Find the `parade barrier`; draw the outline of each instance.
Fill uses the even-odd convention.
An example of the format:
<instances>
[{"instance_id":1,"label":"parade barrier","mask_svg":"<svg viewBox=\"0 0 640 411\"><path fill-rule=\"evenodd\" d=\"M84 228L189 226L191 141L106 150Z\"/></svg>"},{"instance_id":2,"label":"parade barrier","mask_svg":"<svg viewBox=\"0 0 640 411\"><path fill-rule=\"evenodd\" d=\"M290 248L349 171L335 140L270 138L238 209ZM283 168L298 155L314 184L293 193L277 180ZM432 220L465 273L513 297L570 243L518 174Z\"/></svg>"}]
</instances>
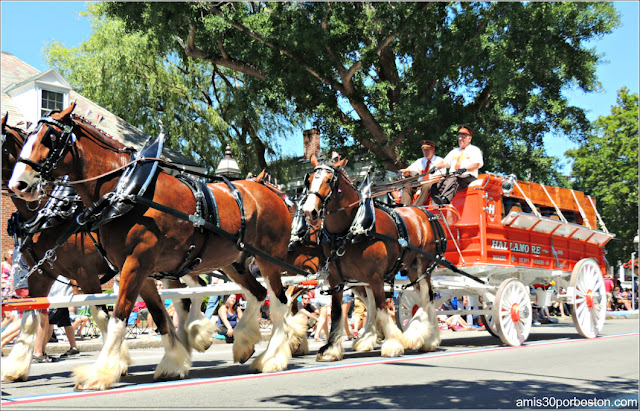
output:
<instances>
[{"instance_id":1,"label":"parade barrier","mask_svg":"<svg viewBox=\"0 0 640 411\"><path fill-rule=\"evenodd\" d=\"M77 307L89 305L98 305L113 304L117 301L118 294L114 293L102 293L98 294L81 294L70 296L65 296L30 298L9 299L2 301L2 312L7 311L19 311L66 307ZM228 283L218 284L213 287L197 287L159 290L159 294L164 298L176 299L183 298L190 298L217 295L240 294L244 292L242 288L233 282ZM318 286L318 275L311 275L303 278L291 276L282 278L284 287L287 287L292 285L312 287ZM400 291L402 284L409 282L404 280L398 280L394 287L394 291ZM264 280L260 278L257 280L264 285ZM366 284L349 284L353 286L365 285ZM137 301L142 301L142 297L138 297ZM391 290L389 286L387 291Z\"/></svg>"}]
</instances>

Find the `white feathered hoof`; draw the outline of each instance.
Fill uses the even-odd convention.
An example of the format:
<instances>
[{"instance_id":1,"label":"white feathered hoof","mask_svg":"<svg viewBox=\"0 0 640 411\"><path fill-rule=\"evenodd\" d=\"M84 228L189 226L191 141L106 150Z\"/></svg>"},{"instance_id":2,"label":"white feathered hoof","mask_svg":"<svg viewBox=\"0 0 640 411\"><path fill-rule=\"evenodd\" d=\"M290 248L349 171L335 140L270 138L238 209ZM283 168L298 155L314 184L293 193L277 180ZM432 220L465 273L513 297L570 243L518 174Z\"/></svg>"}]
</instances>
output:
<instances>
[{"instance_id":1,"label":"white feathered hoof","mask_svg":"<svg viewBox=\"0 0 640 411\"><path fill-rule=\"evenodd\" d=\"M128 369L132 362L129 352L128 347L124 342L121 346L120 353L120 376L124 376L128 374Z\"/></svg>"},{"instance_id":2,"label":"white feathered hoof","mask_svg":"<svg viewBox=\"0 0 640 411\"><path fill-rule=\"evenodd\" d=\"M95 365L90 365L74 368L73 373L75 380L75 390L104 390L108 389L118 382L122 371L120 368L120 361L110 362L112 363L107 362L98 367Z\"/></svg>"},{"instance_id":3,"label":"white feathered hoof","mask_svg":"<svg viewBox=\"0 0 640 411\"><path fill-rule=\"evenodd\" d=\"M354 351L361 352L365 352L372 351L375 347L376 338L377 338L376 334L365 334L365 335L355 340L352 347Z\"/></svg>"},{"instance_id":4,"label":"white feathered hoof","mask_svg":"<svg viewBox=\"0 0 640 411\"><path fill-rule=\"evenodd\" d=\"M439 346L441 342L440 330L438 326L429 325L429 332L427 336L424 340L424 344L420 347L420 351L424 352L428 352L435 351Z\"/></svg>"},{"instance_id":5,"label":"white feathered hoof","mask_svg":"<svg viewBox=\"0 0 640 411\"><path fill-rule=\"evenodd\" d=\"M288 361L290 357L283 352L278 353L268 358L266 356L267 350L261 354L254 360L250 366L250 368L256 371L264 373L277 372L281 371L286 370L288 365Z\"/></svg>"},{"instance_id":6,"label":"white feathered hoof","mask_svg":"<svg viewBox=\"0 0 640 411\"><path fill-rule=\"evenodd\" d=\"M384 357L398 357L404 355L404 349L403 344L399 341L395 339L387 339L383 344L381 350L381 355Z\"/></svg>"},{"instance_id":7,"label":"white feathered hoof","mask_svg":"<svg viewBox=\"0 0 640 411\"><path fill-rule=\"evenodd\" d=\"M233 337L234 335L233 350L232 348L234 362L242 364L249 360L254 353L256 344L261 341L261 334L256 322L256 327L247 327L249 326L242 327L242 323L239 323L237 327L234 330ZM247 322L243 323L247 325Z\"/></svg>"},{"instance_id":8,"label":"white feathered hoof","mask_svg":"<svg viewBox=\"0 0 640 411\"><path fill-rule=\"evenodd\" d=\"M154 380L159 381L173 380L183 378L187 376L191 365L191 360L190 355L184 346L175 339L172 345L169 336L162 336L165 349L165 354L154 372Z\"/></svg>"},{"instance_id":9,"label":"white feathered hoof","mask_svg":"<svg viewBox=\"0 0 640 411\"><path fill-rule=\"evenodd\" d=\"M30 369L32 354L32 349L24 344L15 345L7 358L2 360L1 378L1 382L27 381Z\"/></svg>"},{"instance_id":10,"label":"white feathered hoof","mask_svg":"<svg viewBox=\"0 0 640 411\"><path fill-rule=\"evenodd\" d=\"M213 343L213 334L215 330L214 323L208 319L204 318L193 322L188 326L188 340L189 346L199 352L205 352Z\"/></svg>"},{"instance_id":11,"label":"white feathered hoof","mask_svg":"<svg viewBox=\"0 0 640 411\"><path fill-rule=\"evenodd\" d=\"M234 362L238 363L243 364L250 359L255 352L255 348L253 345L247 346L241 346L236 339L234 340L233 347L233 356Z\"/></svg>"},{"instance_id":12,"label":"white feathered hoof","mask_svg":"<svg viewBox=\"0 0 640 411\"><path fill-rule=\"evenodd\" d=\"M306 339L301 339L299 344L298 345L295 349L296 350L292 350L292 355L297 356L307 355L310 351L309 349L308 340Z\"/></svg>"},{"instance_id":13,"label":"white feathered hoof","mask_svg":"<svg viewBox=\"0 0 640 411\"><path fill-rule=\"evenodd\" d=\"M408 350L418 350L422 347L425 342L427 336L419 331L417 328L409 328L403 335L403 340L402 338L404 348Z\"/></svg>"},{"instance_id":14,"label":"white feathered hoof","mask_svg":"<svg viewBox=\"0 0 640 411\"><path fill-rule=\"evenodd\" d=\"M343 359L344 351L342 344L337 344L333 345L326 345L322 347L318 352L316 357L316 361L321 362L329 362L340 361Z\"/></svg>"}]
</instances>

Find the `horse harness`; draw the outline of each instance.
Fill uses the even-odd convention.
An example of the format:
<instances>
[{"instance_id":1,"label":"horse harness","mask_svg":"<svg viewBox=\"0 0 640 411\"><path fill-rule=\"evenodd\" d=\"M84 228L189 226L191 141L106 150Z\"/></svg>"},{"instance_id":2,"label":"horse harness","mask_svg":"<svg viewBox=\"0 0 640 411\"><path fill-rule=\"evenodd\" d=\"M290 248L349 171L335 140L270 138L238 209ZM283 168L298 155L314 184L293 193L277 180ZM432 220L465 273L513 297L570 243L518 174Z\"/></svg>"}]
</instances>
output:
<instances>
[{"instance_id":1,"label":"horse harness","mask_svg":"<svg viewBox=\"0 0 640 411\"><path fill-rule=\"evenodd\" d=\"M7 232L14 238L14 244L18 245L21 252L26 253L35 261L39 261L33 249L33 236L42 231L70 223L82 210L82 203L74 188L63 184L69 179L66 175L61 184L55 186L48 201L37 213L34 217L27 221L22 222L18 211L14 212L9 219ZM105 284L119 272L114 264L108 259L106 252L100 243L90 234L90 230L84 229L79 233L89 236L109 268L109 272L100 277L100 283ZM35 265L40 273L45 273L40 268L44 259ZM51 274L46 274L53 278Z\"/></svg>"},{"instance_id":2,"label":"horse harness","mask_svg":"<svg viewBox=\"0 0 640 411\"><path fill-rule=\"evenodd\" d=\"M153 201L151 192L146 189L154 184L160 172L159 163L169 168L176 168L159 158L163 145L164 134L161 134L157 141L145 149L133 155L133 160L123 173L114 191L106 194L77 215L73 224L62 234L49 254L51 258L56 248L65 243L67 239L86 225L93 230L129 212L138 204L142 206L152 208L190 222L194 225L194 233L192 237L192 243L187 252L184 260L175 272L153 274L160 278L178 278L190 272L200 264L209 241L210 234L214 233L224 238L235 242L238 249L261 257L283 267L288 271L303 275L309 274L250 245L245 243L246 219L242 197L235 185L224 176L214 176L191 173L215 181L222 181L227 185L240 210L240 227L236 235L221 229L216 200L204 181L183 173L176 176L179 180L190 188L196 201L196 213L187 214L175 209ZM197 232L206 236L204 242L196 254L195 240Z\"/></svg>"},{"instance_id":3,"label":"horse harness","mask_svg":"<svg viewBox=\"0 0 640 411\"><path fill-rule=\"evenodd\" d=\"M337 293L344 288L345 278L341 270L339 258L343 255L348 245L364 241L368 237L399 244L400 248L400 254L393 266L384 277L385 282L392 284L395 278L395 274L402 268L404 257L409 249L427 257L433 262L422 275L414 281L403 286L404 289L414 285L429 275L439 264L457 273L472 279L480 283L485 284L483 280L461 270L443 257L447 247L447 239L441 224L433 213L423 207L416 207L425 213L435 235L436 251L435 256L410 243L406 224L403 219L394 209L380 202L372 200L367 176L357 191L360 198L360 206L352 223L346 233L336 234L330 233L323 227L322 244L328 244L332 254L327 260L327 264L331 261L335 261L342 284L329 291L329 294ZM375 207L388 214L396 226L397 238L379 233L375 230ZM315 192L307 192L319 197L323 203L320 215L325 213L324 207L337 186L336 170L330 166L320 165L315 170L324 169L334 174L330 181L331 192L324 197ZM312 173L308 173L305 179L305 187L309 190L309 178ZM295 239L300 239L300 233L296 233ZM290 248L296 244L290 243Z\"/></svg>"}]
</instances>

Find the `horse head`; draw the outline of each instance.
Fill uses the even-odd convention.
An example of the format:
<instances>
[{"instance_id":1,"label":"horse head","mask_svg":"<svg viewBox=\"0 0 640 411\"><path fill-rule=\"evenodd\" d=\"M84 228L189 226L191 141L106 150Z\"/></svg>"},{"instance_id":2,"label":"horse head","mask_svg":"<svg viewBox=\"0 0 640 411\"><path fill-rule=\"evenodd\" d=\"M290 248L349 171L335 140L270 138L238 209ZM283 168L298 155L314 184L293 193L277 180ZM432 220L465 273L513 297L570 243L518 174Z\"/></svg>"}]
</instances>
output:
<instances>
[{"instance_id":1,"label":"horse head","mask_svg":"<svg viewBox=\"0 0 640 411\"><path fill-rule=\"evenodd\" d=\"M26 131L16 127L10 126L7 124L8 118L8 113L2 117L2 180L6 185L10 178L18 157L27 138L28 134Z\"/></svg>"},{"instance_id":2,"label":"horse head","mask_svg":"<svg viewBox=\"0 0 640 411\"><path fill-rule=\"evenodd\" d=\"M314 154L310 160L315 169L305 177L305 185L307 189L306 198L302 207L308 222L313 225L317 224L318 220L325 218L328 212L344 209L350 204L358 200L358 193L346 174L343 167L347 163L346 159L329 162L320 162ZM345 222L348 227L349 222Z\"/></svg>"},{"instance_id":3,"label":"horse head","mask_svg":"<svg viewBox=\"0 0 640 411\"><path fill-rule=\"evenodd\" d=\"M53 112L39 120L37 130L29 136L20 153L9 183L9 188L22 198L29 201L35 200L38 195L38 187L41 186L42 180L51 180L54 176L54 170L57 176L65 174L64 171L56 170L59 163L69 156L74 140L72 131L74 126L71 115L76 105L74 101L67 109L60 112Z\"/></svg>"}]
</instances>

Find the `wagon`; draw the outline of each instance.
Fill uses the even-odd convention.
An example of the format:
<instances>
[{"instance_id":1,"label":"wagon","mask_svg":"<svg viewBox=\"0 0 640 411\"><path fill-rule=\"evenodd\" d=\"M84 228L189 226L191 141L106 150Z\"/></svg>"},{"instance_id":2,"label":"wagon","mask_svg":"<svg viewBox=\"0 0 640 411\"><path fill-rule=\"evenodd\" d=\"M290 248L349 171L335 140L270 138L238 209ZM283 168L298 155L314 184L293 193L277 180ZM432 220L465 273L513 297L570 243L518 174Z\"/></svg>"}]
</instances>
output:
<instances>
[{"instance_id":1,"label":"wagon","mask_svg":"<svg viewBox=\"0 0 640 411\"><path fill-rule=\"evenodd\" d=\"M433 289L439 294L436 306L454 297L467 296L469 302L466 309L450 310L439 310L439 314L477 314L482 316L489 332L498 337L506 344L516 346L525 342L531 330L534 303L538 306L548 306L555 301L569 304L574 325L580 335L586 338L595 338L602 329L606 314L606 297L603 274L607 269L604 247L614 236L607 230L596 209L594 199L578 191L517 180L514 175L507 176L488 173L482 175L466 189L457 193L451 205L426 207L437 215L445 230L448 242L444 258L472 277L461 276L440 265L432 274ZM417 308L418 297L414 291L406 290L400 294L396 315L399 326L404 329Z\"/></svg>"}]
</instances>

